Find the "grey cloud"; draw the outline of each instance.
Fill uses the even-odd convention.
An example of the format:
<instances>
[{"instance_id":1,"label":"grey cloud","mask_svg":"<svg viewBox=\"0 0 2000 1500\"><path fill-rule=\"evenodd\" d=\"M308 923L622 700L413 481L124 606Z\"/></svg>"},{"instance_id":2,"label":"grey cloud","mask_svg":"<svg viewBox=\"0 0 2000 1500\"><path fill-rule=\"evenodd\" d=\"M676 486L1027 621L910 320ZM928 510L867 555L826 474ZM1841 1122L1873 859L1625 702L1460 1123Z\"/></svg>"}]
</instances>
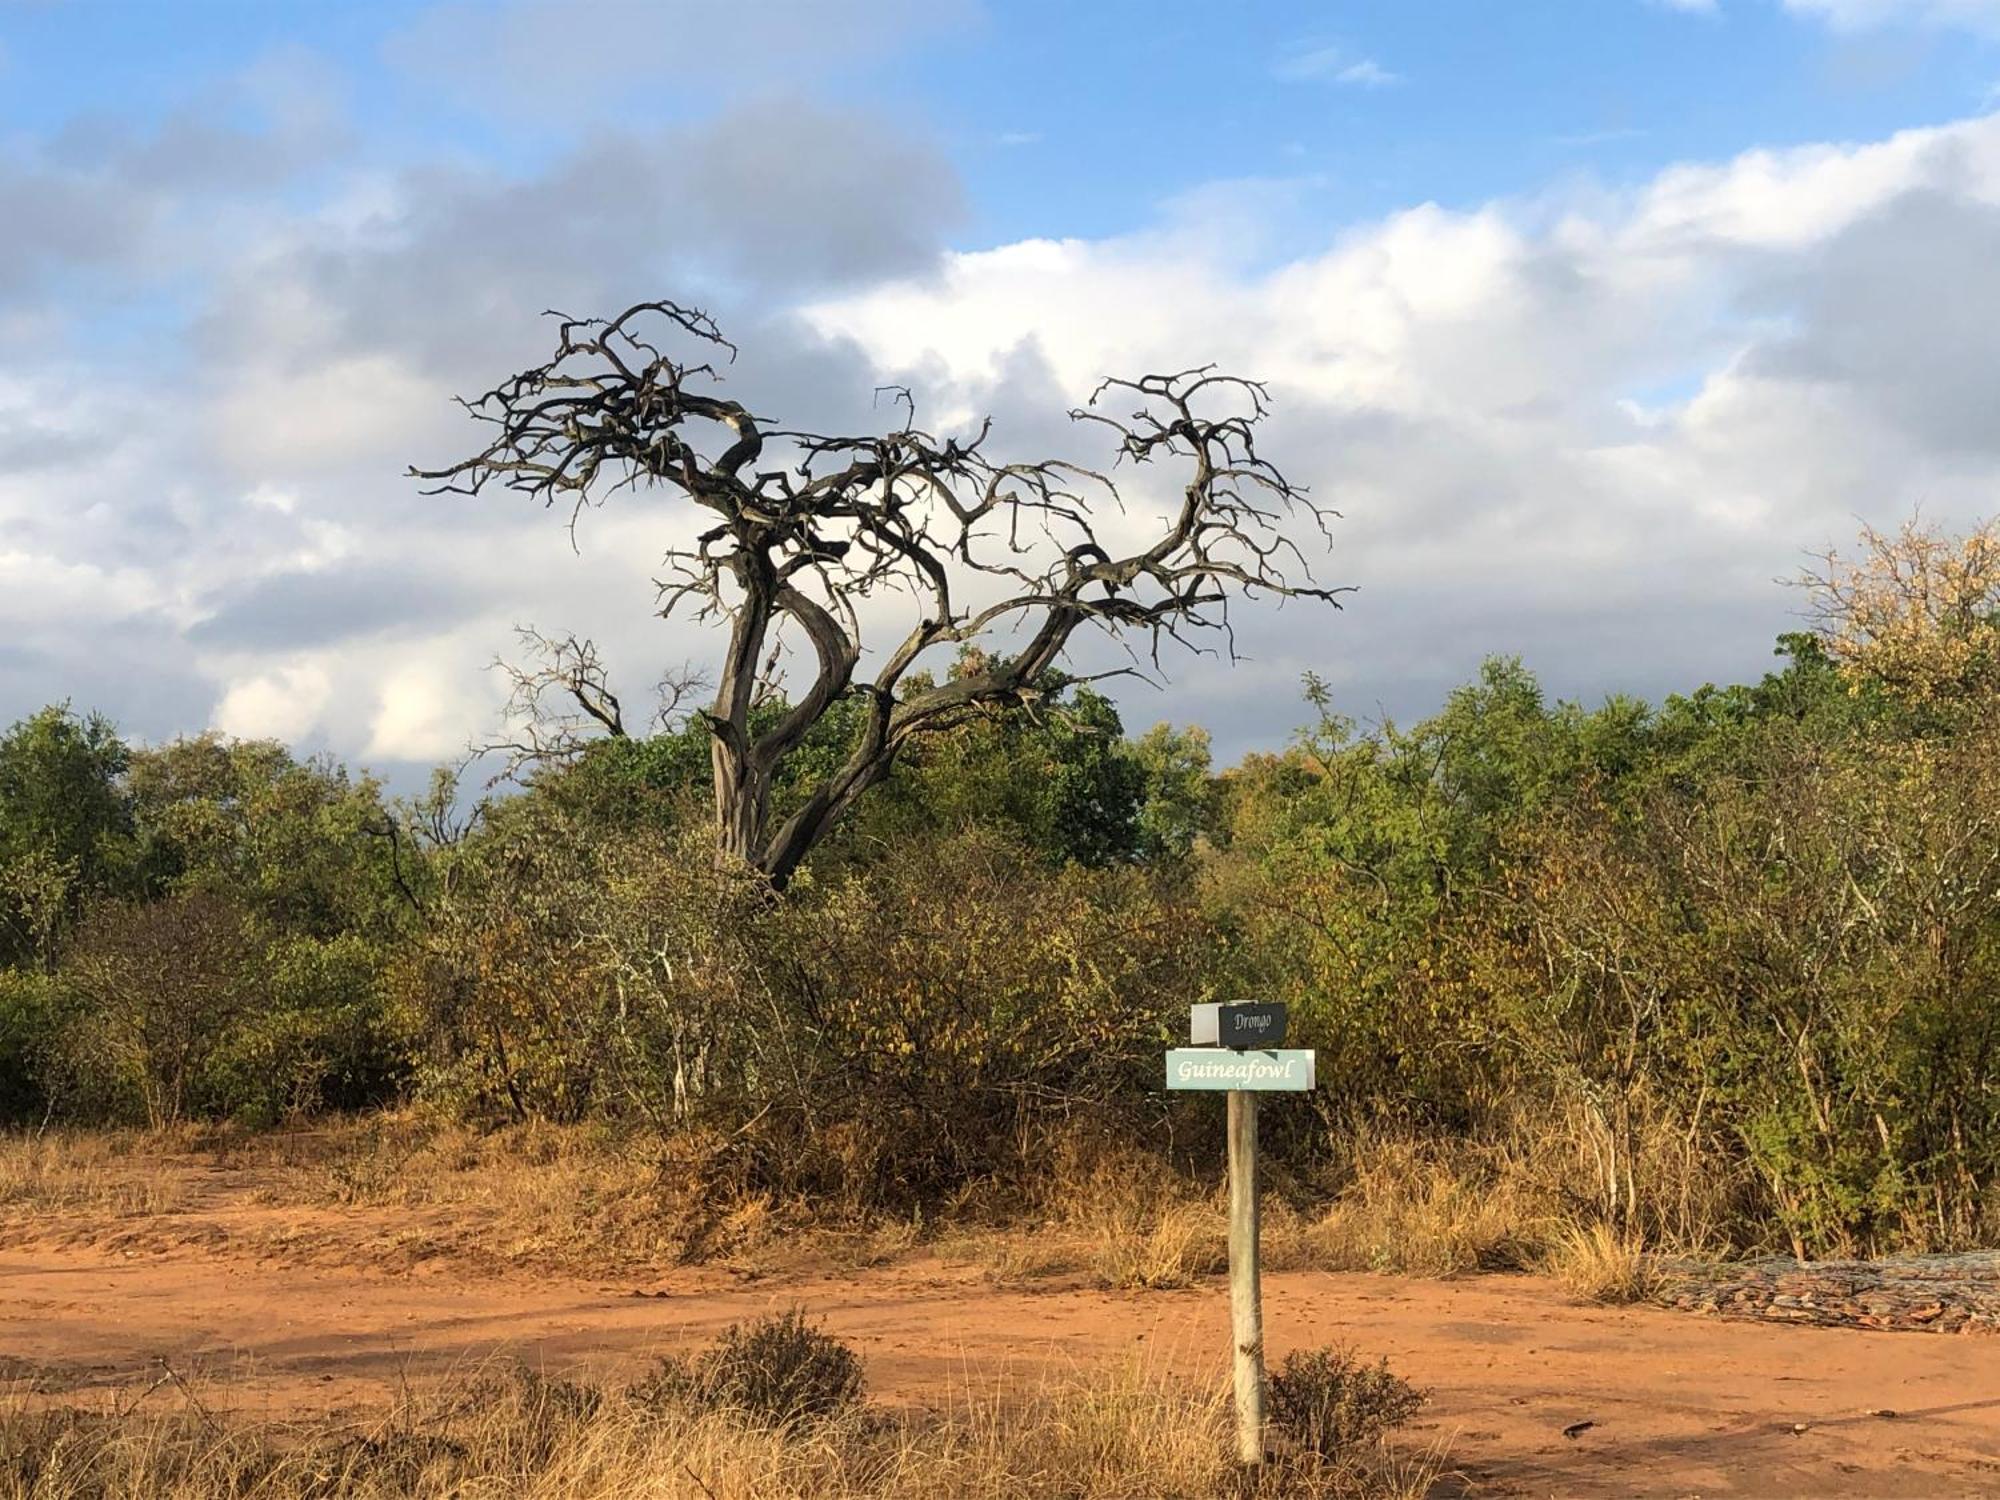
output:
<instances>
[{"instance_id":1,"label":"grey cloud","mask_svg":"<svg viewBox=\"0 0 2000 1500\"><path fill-rule=\"evenodd\" d=\"M197 675L186 662L161 652L161 641L172 637L155 622L137 621L100 625L33 645L9 647L0 657L0 723L10 723L51 702L69 701L80 710L98 710L111 718L128 737L157 741L200 729L214 699L214 686Z\"/></svg>"},{"instance_id":2,"label":"grey cloud","mask_svg":"<svg viewBox=\"0 0 2000 1500\"><path fill-rule=\"evenodd\" d=\"M282 185L301 171L325 161L342 144L343 134L330 120L305 124L296 129L247 130L198 107L171 112L151 131L137 132L124 122L103 116L72 121L49 143L48 159L73 172L102 178L106 186L149 195L167 193L252 193Z\"/></svg>"},{"instance_id":3,"label":"grey cloud","mask_svg":"<svg viewBox=\"0 0 2000 1500\"><path fill-rule=\"evenodd\" d=\"M724 6L704 0L649 0L646 4L593 0L508 0L507 4L439 4L385 43L385 56L418 86L494 112L556 108L588 118L604 116L636 96L698 98L741 88L747 79L796 81L819 77L834 65L864 65L927 38L967 28L979 18L977 0L768 0L753 6Z\"/></svg>"},{"instance_id":4,"label":"grey cloud","mask_svg":"<svg viewBox=\"0 0 2000 1500\"><path fill-rule=\"evenodd\" d=\"M682 195L694 214L691 230L725 270L761 285L825 286L918 272L936 260L946 231L964 215L957 178L940 158L874 120L771 101L737 113L689 135L672 175L688 174Z\"/></svg>"},{"instance_id":5,"label":"grey cloud","mask_svg":"<svg viewBox=\"0 0 2000 1500\"><path fill-rule=\"evenodd\" d=\"M2000 453L2000 359L2000 206L1927 189L1898 197L1837 235L1803 267L1795 265L1765 283L1751 305L1795 320L1796 329L1751 351L1745 368L1770 378L1837 384L1871 408L1896 420L1923 446L1991 457Z\"/></svg>"},{"instance_id":6,"label":"grey cloud","mask_svg":"<svg viewBox=\"0 0 2000 1500\"><path fill-rule=\"evenodd\" d=\"M186 633L194 645L274 651L334 645L364 635L413 631L452 623L477 606L478 592L469 581L438 568L420 569L398 564L361 564L316 571L274 573L213 602L214 612Z\"/></svg>"},{"instance_id":7,"label":"grey cloud","mask_svg":"<svg viewBox=\"0 0 2000 1500\"><path fill-rule=\"evenodd\" d=\"M151 216L151 206L101 180L0 156L0 223L8 227L0 239L0 298L18 293L32 286L45 272L62 265L94 266L129 258Z\"/></svg>"},{"instance_id":8,"label":"grey cloud","mask_svg":"<svg viewBox=\"0 0 2000 1500\"><path fill-rule=\"evenodd\" d=\"M146 282L170 259L161 242L166 225L205 213L204 199L267 193L336 155L344 146L345 136L326 101L304 102L273 92L272 80L300 69L273 65L258 72L254 93L264 95L258 129L235 124L208 107L178 109L148 128L109 114L74 119L39 144L0 146L0 298L32 289L43 276L64 269L109 267Z\"/></svg>"},{"instance_id":9,"label":"grey cloud","mask_svg":"<svg viewBox=\"0 0 2000 1500\"><path fill-rule=\"evenodd\" d=\"M597 138L537 177L521 180L462 170L414 170L400 184L407 211L348 243L327 244L270 262L244 278L198 329L199 344L217 367L282 358L302 367L333 353L393 352L458 385L496 378L545 353L550 334L536 319L543 308L598 314L661 295L710 304L772 303L873 279L924 273L943 253L945 232L963 213L957 176L937 152L871 116L805 101L768 99L694 128ZM289 324L302 290L332 319L334 346Z\"/></svg>"},{"instance_id":10,"label":"grey cloud","mask_svg":"<svg viewBox=\"0 0 2000 1500\"><path fill-rule=\"evenodd\" d=\"M0 413L0 473L16 474L61 467L82 458L90 451L91 441L86 436L25 418L12 418Z\"/></svg>"}]
</instances>

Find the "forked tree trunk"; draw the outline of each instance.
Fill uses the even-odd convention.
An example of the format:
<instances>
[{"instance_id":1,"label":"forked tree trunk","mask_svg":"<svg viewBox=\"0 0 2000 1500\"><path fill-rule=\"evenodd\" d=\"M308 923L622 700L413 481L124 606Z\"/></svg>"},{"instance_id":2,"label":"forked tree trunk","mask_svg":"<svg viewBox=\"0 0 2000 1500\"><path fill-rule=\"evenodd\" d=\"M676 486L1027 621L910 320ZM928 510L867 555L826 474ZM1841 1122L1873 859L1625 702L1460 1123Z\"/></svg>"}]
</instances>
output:
<instances>
[{"instance_id":1,"label":"forked tree trunk","mask_svg":"<svg viewBox=\"0 0 2000 1500\"><path fill-rule=\"evenodd\" d=\"M711 746L718 861L727 866L759 868L764 847L768 809L768 783L737 757L719 737Z\"/></svg>"}]
</instances>

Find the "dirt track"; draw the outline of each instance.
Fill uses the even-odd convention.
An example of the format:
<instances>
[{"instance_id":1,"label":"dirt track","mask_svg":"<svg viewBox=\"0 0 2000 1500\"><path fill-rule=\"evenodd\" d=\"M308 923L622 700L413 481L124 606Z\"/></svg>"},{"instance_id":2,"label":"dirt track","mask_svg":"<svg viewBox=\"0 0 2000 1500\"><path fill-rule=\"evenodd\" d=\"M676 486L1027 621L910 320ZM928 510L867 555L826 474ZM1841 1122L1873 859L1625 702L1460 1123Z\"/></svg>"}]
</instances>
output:
<instances>
[{"instance_id":1,"label":"dirt track","mask_svg":"<svg viewBox=\"0 0 2000 1500\"><path fill-rule=\"evenodd\" d=\"M707 1270L633 1284L485 1272L442 1258L396 1273L326 1256L287 1263L244 1249L247 1220L283 1211L236 1205L172 1219L172 1233L92 1243L74 1222L5 1225L0 1258L0 1375L87 1402L144 1379L156 1358L219 1378L213 1394L255 1414L368 1405L404 1384L446 1379L496 1355L613 1377L641 1370L652 1353L699 1341L733 1318L799 1299L865 1352L872 1389L885 1399L923 1401L1004 1370L1031 1377L1044 1367L1143 1357L1203 1375L1219 1369L1227 1315L1222 1288L1112 1295L1088 1290L995 1291L975 1269L926 1260L828 1278L746 1280ZM1474 1493L1575 1496L2000 1495L2000 1337L1897 1334L1730 1323L1662 1310L1577 1307L1549 1282L1511 1275L1442 1282L1296 1272L1267 1279L1267 1316L1274 1356L1308 1343L1352 1342L1435 1392L1423 1436L1445 1437ZM386 1213L341 1214L341 1240L392 1239L400 1226ZM1582 1420L1596 1424L1572 1441L1561 1430Z\"/></svg>"}]
</instances>

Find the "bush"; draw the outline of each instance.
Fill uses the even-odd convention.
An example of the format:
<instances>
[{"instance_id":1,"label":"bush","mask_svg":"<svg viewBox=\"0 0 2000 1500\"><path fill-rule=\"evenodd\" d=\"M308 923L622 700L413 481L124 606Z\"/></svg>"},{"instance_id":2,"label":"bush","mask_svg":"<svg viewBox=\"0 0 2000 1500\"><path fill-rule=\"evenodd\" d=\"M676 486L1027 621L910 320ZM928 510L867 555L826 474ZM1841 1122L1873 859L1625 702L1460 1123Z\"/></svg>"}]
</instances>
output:
<instances>
[{"instance_id":1,"label":"bush","mask_svg":"<svg viewBox=\"0 0 2000 1500\"><path fill-rule=\"evenodd\" d=\"M1658 1289L1659 1277L1641 1242L1600 1223L1589 1226L1570 1225L1561 1233L1550 1250L1545 1268L1575 1295L1594 1302L1620 1304L1645 1300Z\"/></svg>"},{"instance_id":2,"label":"bush","mask_svg":"<svg viewBox=\"0 0 2000 1500\"><path fill-rule=\"evenodd\" d=\"M1349 1349L1321 1349L1294 1353L1269 1377L1269 1416L1274 1425L1290 1435L1305 1450L1331 1463L1347 1460L1376 1445L1389 1430L1409 1420L1429 1397L1389 1370L1385 1361L1366 1365Z\"/></svg>"},{"instance_id":3,"label":"bush","mask_svg":"<svg viewBox=\"0 0 2000 1500\"><path fill-rule=\"evenodd\" d=\"M669 1359L633 1396L646 1406L667 1405L698 1411L718 1408L728 1410L761 1427L786 1428L820 1422L852 1407L862 1400L864 1385L859 1357L848 1345L807 1322L804 1310L796 1306L784 1312L728 1326L712 1347L691 1359Z\"/></svg>"},{"instance_id":4,"label":"bush","mask_svg":"<svg viewBox=\"0 0 2000 1500\"><path fill-rule=\"evenodd\" d=\"M85 922L61 976L78 1004L63 1047L80 1093L106 1102L136 1100L148 1124L157 1127L181 1121L198 1105L204 1075L253 999L258 948L238 907L219 897L195 891L144 905L118 904L101 907Z\"/></svg>"},{"instance_id":5,"label":"bush","mask_svg":"<svg viewBox=\"0 0 2000 1500\"><path fill-rule=\"evenodd\" d=\"M54 999L49 982L40 975L0 968L0 1125L28 1123L41 1118L49 1104L45 1070L57 1023Z\"/></svg>"},{"instance_id":6,"label":"bush","mask_svg":"<svg viewBox=\"0 0 2000 1500\"><path fill-rule=\"evenodd\" d=\"M266 1128L286 1118L382 1105L394 1099L408 1071L403 1040L396 1034L383 993L384 954L376 943L349 932L327 940L288 934L265 945L258 966L260 1002L239 1017L205 1069L195 1099L200 1113Z\"/></svg>"},{"instance_id":7,"label":"bush","mask_svg":"<svg viewBox=\"0 0 2000 1500\"><path fill-rule=\"evenodd\" d=\"M845 1154L837 1181L778 1182L780 1190L843 1193L862 1210L904 1209L1022 1172L1024 1150L1065 1119L1089 1116L1110 1132L1157 1132L1164 1103L1158 1099L1159 1048L1184 1022L1187 1001L1208 993L1201 970L1215 956L1199 914L1171 883L1132 868L1049 870L1025 845L994 831L976 829L935 843L894 848L879 863L808 894L794 892L772 926L788 1004L800 1020L794 1045L814 1069L793 1116L800 1121L840 1121L862 1149ZM811 1163L809 1151L790 1147L786 1161Z\"/></svg>"}]
</instances>

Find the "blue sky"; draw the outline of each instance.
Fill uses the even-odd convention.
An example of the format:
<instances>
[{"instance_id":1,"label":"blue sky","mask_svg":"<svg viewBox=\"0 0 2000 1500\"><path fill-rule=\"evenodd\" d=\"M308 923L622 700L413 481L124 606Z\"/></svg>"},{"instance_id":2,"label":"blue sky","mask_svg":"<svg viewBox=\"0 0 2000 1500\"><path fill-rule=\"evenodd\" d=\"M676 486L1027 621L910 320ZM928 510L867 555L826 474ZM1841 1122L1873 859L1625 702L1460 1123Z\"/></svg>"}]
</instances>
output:
<instances>
[{"instance_id":1,"label":"blue sky","mask_svg":"<svg viewBox=\"0 0 2000 1500\"><path fill-rule=\"evenodd\" d=\"M1337 621L1271 616L1246 631L1249 663L1185 662L1164 690L1126 693L1128 718L1211 721L1226 752L1278 741L1298 718L1298 675L1319 670L1358 716L1422 713L1490 651L1523 653L1561 693L1658 692L1758 671L1795 603L1775 584L1807 549L1921 505L1948 520L1994 510L2000 291L2000 0L1408 0L1342 4L788 0L736 10L689 4L145 3L0 0L0 627L0 716L70 696L153 736L202 728L287 736L405 774L489 727L500 695L485 665L519 622L597 634L644 680L705 643L649 619L647 581L674 517L609 511L572 553L544 516L419 502L399 472L465 441L447 400L537 352L539 309L674 293L708 301L759 345L740 374L800 418L867 420L862 394L895 377L947 417L991 409L1026 446L1065 442L1059 413L1108 368L1221 359L1274 379L1293 462L1346 516L1327 567L1362 591Z\"/></svg>"},{"instance_id":2,"label":"blue sky","mask_svg":"<svg viewBox=\"0 0 2000 1500\"><path fill-rule=\"evenodd\" d=\"M1296 179L1314 189L1314 225L1429 200L1462 206L1580 175L1626 185L1672 162L1817 141L1863 140L1984 110L2000 84L2000 46L1978 29L1933 23L1921 4L1885 24L1849 30L1763 0L1699 7L1631 0L1460 0L1222 6L1153 0L1009 0L982 8L941 2L914 24L911 45L850 57L813 81L819 94L911 117L943 143L966 182L972 211L956 237L967 246L1034 236L1109 235L1145 220L1161 200L1201 183L1237 177ZM458 151L526 170L587 128L687 120L762 84L754 58L713 80L663 55L660 80L627 73L594 99L565 98L559 111L483 108L411 65L401 52L430 7L404 0L344 0L339 6L282 0L14 0L0 15L8 65L0 77L0 114L8 131L48 136L93 115L148 122L176 110L217 107L216 90L274 56L319 59L351 108L361 150L383 161ZM579 8L612 30L655 6L615 1Z\"/></svg>"}]
</instances>

